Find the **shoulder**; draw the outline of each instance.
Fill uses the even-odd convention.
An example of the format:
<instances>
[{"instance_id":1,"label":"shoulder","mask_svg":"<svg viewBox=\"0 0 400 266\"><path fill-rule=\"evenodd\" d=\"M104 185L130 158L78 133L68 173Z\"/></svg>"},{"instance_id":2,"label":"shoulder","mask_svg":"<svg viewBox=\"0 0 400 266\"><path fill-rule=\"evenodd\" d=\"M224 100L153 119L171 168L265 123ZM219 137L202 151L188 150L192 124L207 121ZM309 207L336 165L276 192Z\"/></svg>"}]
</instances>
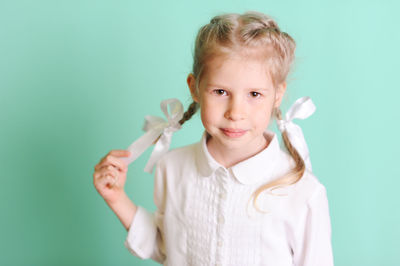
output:
<instances>
[{"instance_id":1,"label":"shoulder","mask_svg":"<svg viewBox=\"0 0 400 266\"><path fill-rule=\"evenodd\" d=\"M326 202L326 191L325 187L317 178L311 171L306 170L301 179L295 183L291 185L282 187L271 191L274 194L281 195L283 196L269 196L266 198L273 201L278 208L275 210L279 213L295 224L299 217L303 217L311 209L318 205L318 202Z\"/></svg>"},{"instance_id":2,"label":"shoulder","mask_svg":"<svg viewBox=\"0 0 400 266\"><path fill-rule=\"evenodd\" d=\"M194 163L198 143L194 143L189 145L181 147L176 148L169 151L161 157L157 163L157 168L164 169L164 170L171 169L182 169L183 166L192 166Z\"/></svg>"},{"instance_id":3,"label":"shoulder","mask_svg":"<svg viewBox=\"0 0 400 266\"><path fill-rule=\"evenodd\" d=\"M293 211L294 217L299 217L308 213L318 211L318 212L326 206L328 206L328 201L327 197L326 188L318 179L312 171L306 170L303 176L297 183L293 184L290 197L290 205L294 207Z\"/></svg>"},{"instance_id":4,"label":"shoulder","mask_svg":"<svg viewBox=\"0 0 400 266\"><path fill-rule=\"evenodd\" d=\"M316 196L320 194L326 194L326 189L324 185L320 181L314 173L308 169L306 169L303 175L299 181L292 185L288 188L295 199L301 202L306 203ZM282 164L283 166L281 170L280 175L287 173L295 167L295 163L292 157L287 152L282 150L281 153L281 159L286 162Z\"/></svg>"},{"instance_id":5,"label":"shoulder","mask_svg":"<svg viewBox=\"0 0 400 266\"><path fill-rule=\"evenodd\" d=\"M317 201L327 198L327 193L326 188L320 181L316 175L310 170L306 169L302 177L295 183L291 185L284 187L276 189L278 194L285 194L289 196L286 198L285 202L296 209L300 211L308 208L312 205ZM278 177L283 176L288 173L295 167L295 163L292 157L286 152L282 150L281 157L284 162L285 163L281 163L281 167L277 175Z\"/></svg>"},{"instance_id":6,"label":"shoulder","mask_svg":"<svg viewBox=\"0 0 400 266\"><path fill-rule=\"evenodd\" d=\"M156 165L156 169L154 178L155 190L155 195L163 195L166 191L170 191L176 198L178 191L182 192L186 186L191 183L193 179L191 177L196 174L196 170L195 157L197 148L197 144L191 144L186 146L173 149L169 151L161 157L158 161Z\"/></svg>"},{"instance_id":7,"label":"shoulder","mask_svg":"<svg viewBox=\"0 0 400 266\"><path fill-rule=\"evenodd\" d=\"M169 151L162 157L161 156L160 162L166 163L170 163L175 161L178 160L184 160L190 157L193 157L195 154L197 143L196 143L185 146L176 148Z\"/></svg>"},{"instance_id":8,"label":"shoulder","mask_svg":"<svg viewBox=\"0 0 400 266\"><path fill-rule=\"evenodd\" d=\"M325 187L314 174L314 173L308 170L306 170L302 177L295 185L299 191L303 196L305 201L308 203L312 200L319 196L326 194L326 189Z\"/></svg>"}]
</instances>

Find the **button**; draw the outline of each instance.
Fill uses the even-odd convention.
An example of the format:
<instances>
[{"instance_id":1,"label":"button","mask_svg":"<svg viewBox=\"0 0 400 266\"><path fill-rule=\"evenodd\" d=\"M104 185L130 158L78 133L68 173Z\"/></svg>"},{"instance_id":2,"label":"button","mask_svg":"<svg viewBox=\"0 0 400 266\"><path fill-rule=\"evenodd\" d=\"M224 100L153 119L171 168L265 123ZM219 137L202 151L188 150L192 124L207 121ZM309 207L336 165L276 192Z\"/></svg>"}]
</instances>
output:
<instances>
[{"instance_id":1,"label":"button","mask_svg":"<svg viewBox=\"0 0 400 266\"><path fill-rule=\"evenodd\" d=\"M227 172L223 167L219 167L217 170L217 174L223 177L227 176Z\"/></svg>"},{"instance_id":2,"label":"button","mask_svg":"<svg viewBox=\"0 0 400 266\"><path fill-rule=\"evenodd\" d=\"M218 222L221 224L223 224L225 221L223 216L221 214L218 218Z\"/></svg>"},{"instance_id":3,"label":"button","mask_svg":"<svg viewBox=\"0 0 400 266\"><path fill-rule=\"evenodd\" d=\"M218 241L217 245L220 247L224 246L223 245L223 243L220 239L220 241Z\"/></svg>"},{"instance_id":4,"label":"button","mask_svg":"<svg viewBox=\"0 0 400 266\"><path fill-rule=\"evenodd\" d=\"M227 193L225 192L221 192L220 195L221 200L222 199L226 199L227 197Z\"/></svg>"}]
</instances>

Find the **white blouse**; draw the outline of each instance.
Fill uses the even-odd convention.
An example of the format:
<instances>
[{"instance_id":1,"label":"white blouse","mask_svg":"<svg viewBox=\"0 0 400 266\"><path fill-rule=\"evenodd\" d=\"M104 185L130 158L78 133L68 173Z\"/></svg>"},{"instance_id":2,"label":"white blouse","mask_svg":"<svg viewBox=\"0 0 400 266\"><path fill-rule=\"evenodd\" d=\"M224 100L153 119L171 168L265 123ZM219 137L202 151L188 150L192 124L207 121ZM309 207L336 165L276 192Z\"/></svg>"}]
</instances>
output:
<instances>
[{"instance_id":1,"label":"white blouse","mask_svg":"<svg viewBox=\"0 0 400 266\"><path fill-rule=\"evenodd\" d=\"M270 192L265 191L258 196L257 204L266 214L256 210L250 197L256 189L288 172L294 165L293 159L280 147L276 134L271 131L266 131L265 136L270 142L267 148L254 156L227 169L214 160L207 149L205 132L200 142L170 151L157 163L154 186L154 200L157 210L152 214L139 205L124 244L132 254L143 259L150 258L162 264L171 266L200 265L208 266L213 265L245 266L249 265L288 266L333 266L333 258L331 244L331 228L326 189L311 172L306 171L302 179L293 185Z\"/></svg>"}]
</instances>

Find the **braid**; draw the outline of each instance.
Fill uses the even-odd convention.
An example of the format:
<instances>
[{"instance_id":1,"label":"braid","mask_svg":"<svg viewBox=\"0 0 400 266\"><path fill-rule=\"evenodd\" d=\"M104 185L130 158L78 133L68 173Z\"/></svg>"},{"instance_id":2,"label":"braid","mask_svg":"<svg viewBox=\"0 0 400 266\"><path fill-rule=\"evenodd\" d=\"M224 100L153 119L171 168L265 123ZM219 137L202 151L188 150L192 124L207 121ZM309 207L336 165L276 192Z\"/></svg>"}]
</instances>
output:
<instances>
[{"instance_id":1,"label":"braid","mask_svg":"<svg viewBox=\"0 0 400 266\"><path fill-rule=\"evenodd\" d=\"M199 106L198 106L197 102L195 102L193 101L190 105L187 110L183 115L183 118L179 121L180 125L182 125L187 121L195 114L198 109Z\"/></svg>"},{"instance_id":2,"label":"braid","mask_svg":"<svg viewBox=\"0 0 400 266\"><path fill-rule=\"evenodd\" d=\"M255 39L259 38L263 36L267 36L273 40L278 38L281 33L280 29L276 22L271 18L263 14L258 12L252 11L253 12L248 12L241 17L242 23L247 26L242 28L240 33L245 43L248 44L254 43ZM275 32L276 35L273 35L272 32Z\"/></svg>"},{"instance_id":3,"label":"braid","mask_svg":"<svg viewBox=\"0 0 400 266\"><path fill-rule=\"evenodd\" d=\"M293 174L298 177L292 182L295 183L301 178L305 171L305 163L296 149L294 148L289 139L286 131L282 131L282 138L286 147L290 154L293 158L296 164L296 165L292 171ZM277 119L282 120L281 110L278 108L276 108L276 115Z\"/></svg>"},{"instance_id":4,"label":"braid","mask_svg":"<svg viewBox=\"0 0 400 266\"><path fill-rule=\"evenodd\" d=\"M258 188L253 194L254 195L253 202L254 205L258 211L266 213L266 211L262 211L257 205L256 201L258 196L266 189L271 188L271 191L278 188L283 186L287 186L295 183L299 181L303 175L305 171L305 163L296 149L294 148L289 139L286 131L282 131L282 137L283 141L288 151L294 160L295 166L291 171L282 177L264 185ZM282 117L281 112L279 108L276 108L275 111L276 118L281 121Z\"/></svg>"}]
</instances>

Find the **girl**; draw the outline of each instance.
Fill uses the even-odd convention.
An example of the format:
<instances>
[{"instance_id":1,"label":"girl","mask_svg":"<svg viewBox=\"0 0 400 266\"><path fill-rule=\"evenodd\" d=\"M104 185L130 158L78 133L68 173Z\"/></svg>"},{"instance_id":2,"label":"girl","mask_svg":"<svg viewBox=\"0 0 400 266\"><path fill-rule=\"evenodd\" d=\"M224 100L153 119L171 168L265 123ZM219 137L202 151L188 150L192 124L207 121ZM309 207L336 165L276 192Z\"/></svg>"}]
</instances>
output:
<instances>
[{"instance_id":1,"label":"girl","mask_svg":"<svg viewBox=\"0 0 400 266\"><path fill-rule=\"evenodd\" d=\"M260 265L281 266L292 265L325 266L333 265L331 245L331 228L326 189L312 173L305 143L300 129L290 121L293 117L304 118L314 111L309 99L303 98L287 113L286 120L282 119L279 107L286 89L286 79L294 58L295 42L288 34L280 30L276 22L267 15L256 12L248 12L244 14L226 14L215 17L199 30L195 44L193 72L188 75L187 82L193 101L179 122L180 126L200 108L201 119L205 129L200 142L168 152L157 162L155 176L154 199L157 209L153 214L133 203L123 191L127 170L126 158L132 155L128 150L112 150L95 166L94 183L97 190L128 231L125 243L130 252L142 259L150 258L165 265L179 266L184 265ZM277 120L287 151L281 150L276 135L267 128L273 115Z\"/></svg>"}]
</instances>

